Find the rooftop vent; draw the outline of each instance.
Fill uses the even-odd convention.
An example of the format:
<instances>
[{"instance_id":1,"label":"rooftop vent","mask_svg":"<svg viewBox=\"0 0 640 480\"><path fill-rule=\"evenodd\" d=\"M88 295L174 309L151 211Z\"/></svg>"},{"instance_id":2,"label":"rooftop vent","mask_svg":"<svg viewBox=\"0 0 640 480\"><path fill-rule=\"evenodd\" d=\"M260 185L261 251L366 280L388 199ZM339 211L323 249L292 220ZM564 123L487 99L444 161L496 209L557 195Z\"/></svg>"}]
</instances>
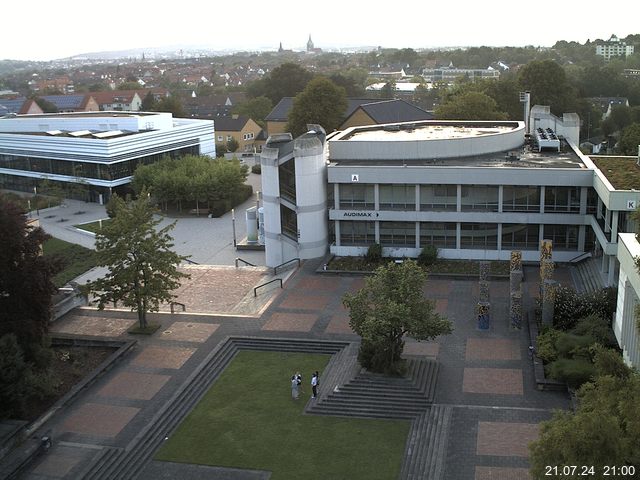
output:
<instances>
[{"instance_id":1,"label":"rooftop vent","mask_svg":"<svg viewBox=\"0 0 640 480\"><path fill-rule=\"evenodd\" d=\"M79 130L81 131L77 131L69 132L69 135L73 137L80 137L84 136L91 135L91 131L87 130Z\"/></svg>"},{"instance_id":2,"label":"rooftop vent","mask_svg":"<svg viewBox=\"0 0 640 480\"><path fill-rule=\"evenodd\" d=\"M539 151L541 151L544 149L552 149L559 152L560 150L560 141L558 137L553 130L554 129L548 128L544 129L540 127L538 127L535 132L535 141Z\"/></svg>"}]
</instances>

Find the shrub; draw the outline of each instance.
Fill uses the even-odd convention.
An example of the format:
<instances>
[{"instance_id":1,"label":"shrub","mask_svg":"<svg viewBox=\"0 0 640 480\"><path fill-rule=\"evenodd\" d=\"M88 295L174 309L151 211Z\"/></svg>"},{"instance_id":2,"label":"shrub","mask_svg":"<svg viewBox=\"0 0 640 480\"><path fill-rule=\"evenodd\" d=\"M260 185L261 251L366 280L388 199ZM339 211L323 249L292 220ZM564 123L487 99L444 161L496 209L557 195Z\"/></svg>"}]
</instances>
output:
<instances>
[{"instance_id":1,"label":"shrub","mask_svg":"<svg viewBox=\"0 0 640 480\"><path fill-rule=\"evenodd\" d=\"M365 260L368 262L375 263L382 261L382 248L380 244L375 243L375 244L370 245L365 256Z\"/></svg>"},{"instance_id":2,"label":"shrub","mask_svg":"<svg viewBox=\"0 0 640 480\"><path fill-rule=\"evenodd\" d=\"M617 288L605 288L598 291L581 294L576 293L573 289L566 287L559 287L556 291L556 297L554 307L554 317L553 322L555 327L561 330L566 331L573 329L576 325L579 319L587 317L594 314L601 318L606 319L610 321L616 308L617 292Z\"/></svg>"},{"instance_id":3,"label":"shrub","mask_svg":"<svg viewBox=\"0 0 640 480\"><path fill-rule=\"evenodd\" d=\"M547 371L549 376L557 380L566 382L569 387L576 389L595 376L595 366L586 358L579 357L577 358L562 358L553 362L548 366Z\"/></svg>"},{"instance_id":4,"label":"shrub","mask_svg":"<svg viewBox=\"0 0 640 480\"><path fill-rule=\"evenodd\" d=\"M572 358L579 356L589 358L589 347L595 343L595 340L589 336L579 336L564 332L560 332L555 342L555 346L559 357Z\"/></svg>"},{"instance_id":5,"label":"shrub","mask_svg":"<svg viewBox=\"0 0 640 480\"><path fill-rule=\"evenodd\" d=\"M571 334L591 337L595 341L606 347L613 347L617 345L617 343L609 320L600 317L596 314L592 314L587 317L580 319L571 331Z\"/></svg>"},{"instance_id":6,"label":"shrub","mask_svg":"<svg viewBox=\"0 0 640 480\"><path fill-rule=\"evenodd\" d=\"M421 251L417 259L417 263L422 266L428 266L433 265L437 261L438 255L438 248L432 245L426 245Z\"/></svg>"},{"instance_id":7,"label":"shrub","mask_svg":"<svg viewBox=\"0 0 640 480\"><path fill-rule=\"evenodd\" d=\"M537 345L537 354L544 362L549 363L555 361L558 357L558 353L556 347L556 342L559 335L563 332L552 328L550 328L538 335L536 341Z\"/></svg>"},{"instance_id":8,"label":"shrub","mask_svg":"<svg viewBox=\"0 0 640 480\"><path fill-rule=\"evenodd\" d=\"M255 174L261 174L261 166L260 164L256 164L251 167L251 172Z\"/></svg>"}]
</instances>

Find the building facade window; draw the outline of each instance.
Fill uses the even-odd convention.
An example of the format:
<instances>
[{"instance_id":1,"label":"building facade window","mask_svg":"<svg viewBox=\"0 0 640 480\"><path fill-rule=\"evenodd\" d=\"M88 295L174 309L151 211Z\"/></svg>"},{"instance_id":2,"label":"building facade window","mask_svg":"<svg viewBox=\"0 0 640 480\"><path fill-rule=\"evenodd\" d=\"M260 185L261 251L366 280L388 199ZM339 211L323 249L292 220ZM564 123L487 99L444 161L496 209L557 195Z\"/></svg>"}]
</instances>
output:
<instances>
[{"instance_id":1,"label":"building facade window","mask_svg":"<svg viewBox=\"0 0 640 480\"><path fill-rule=\"evenodd\" d=\"M539 233L540 229L538 224L502 224L502 242L501 246L503 250L521 249L524 250L538 250L539 246Z\"/></svg>"},{"instance_id":2,"label":"building facade window","mask_svg":"<svg viewBox=\"0 0 640 480\"><path fill-rule=\"evenodd\" d=\"M280 196L296 204L296 189L295 166L295 159L291 159L279 166Z\"/></svg>"},{"instance_id":3,"label":"building facade window","mask_svg":"<svg viewBox=\"0 0 640 480\"><path fill-rule=\"evenodd\" d=\"M390 185L381 184L379 187L379 206L380 210L415 210L415 185L396 184Z\"/></svg>"},{"instance_id":4,"label":"building facade window","mask_svg":"<svg viewBox=\"0 0 640 480\"><path fill-rule=\"evenodd\" d=\"M461 190L461 211L498 211L498 186L470 185L462 185Z\"/></svg>"},{"instance_id":5,"label":"building facade window","mask_svg":"<svg viewBox=\"0 0 640 480\"><path fill-rule=\"evenodd\" d=\"M420 222L420 248L431 245L441 248L456 248L456 242L457 230L456 223L434 222Z\"/></svg>"},{"instance_id":6,"label":"building facade window","mask_svg":"<svg viewBox=\"0 0 640 480\"><path fill-rule=\"evenodd\" d=\"M416 231L414 222L380 222L380 243L382 246L393 247L404 247L415 248L416 240Z\"/></svg>"},{"instance_id":7,"label":"building facade window","mask_svg":"<svg viewBox=\"0 0 640 480\"><path fill-rule=\"evenodd\" d=\"M498 237L497 233L498 229L498 224L470 223L461 223L461 236L460 240L462 249L497 249L497 243Z\"/></svg>"},{"instance_id":8,"label":"building facade window","mask_svg":"<svg viewBox=\"0 0 640 480\"><path fill-rule=\"evenodd\" d=\"M580 187L548 186L545 189L545 202L544 209L545 213L580 213Z\"/></svg>"},{"instance_id":9,"label":"building facade window","mask_svg":"<svg viewBox=\"0 0 640 480\"><path fill-rule=\"evenodd\" d=\"M457 185L420 185L420 210L425 211L457 211Z\"/></svg>"},{"instance_id":10,"label":"building facade window","mask_svg":"<svg viewBox=\"0 0 640 480\"><path fill-rule=\"evenodd\" d=\"M340 243L344 246L367 246L375 243L375 222L359 221L340 221Z\"/></svg>"},{"instance_id":11,"label":"building facade window","mask_svg":"<svg viewBox=\"0 0 640 480\"><path fill-rule=\"evenodd\" d=\"M374 194L374 185L368 184L339 184L339 202L340 209L369 210L373 210L375 207Z\"/></svg>"},{"instance_id":12,"label":"building facade window","mask_svg":"<svg viewBox=\"0 0 640 480\"><path fill-rule=\"evenodd\" d=\"M549 239L552 241L553 249L560 251L573 251L578 249L578 233L579 227L576 225L548 225L544 225L544 230L543 234L545 239Z\"/></svg>"},{"instance_id":13,"label":"building facade window","mask_svg":"<svg viewBox=\"0 0 640 480\"><path fill-rule=\"evenodd\" d=\"M280 205L281 221L281 226L282 234L296 241L298 240L297 216L296 212L283 205Z\"/></svg>"},{"instance_id":14,"label":"building facade window","mask_svg":"<svg viewBox=\"0 0 640 480\"><path fill-rule=\"evenodd\" d=\"M531 186L513 186L505 185L503 189L502 211L507 212L522 211L529 212L540 212L540 188Z\"/></svg>"}]
</instances>

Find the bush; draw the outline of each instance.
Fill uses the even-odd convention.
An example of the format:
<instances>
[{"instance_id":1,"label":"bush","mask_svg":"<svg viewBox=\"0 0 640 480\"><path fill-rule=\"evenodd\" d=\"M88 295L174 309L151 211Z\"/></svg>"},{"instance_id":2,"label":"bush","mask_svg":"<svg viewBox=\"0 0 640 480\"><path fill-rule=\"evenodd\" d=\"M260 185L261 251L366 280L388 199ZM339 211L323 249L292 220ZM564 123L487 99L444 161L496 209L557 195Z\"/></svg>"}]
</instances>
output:
<instances>
[{"instance_id":1,"label":"bush","mask_svg":"<svg viewBox=\"0 0 640 480\"><path fill-rule=\"evenodd\" d=\"M591 337L595 341L606 347L612 347L617 346L617 342L610 324L609 320L600 317L596 314L592 314L587 317L579 320L576 325L571 331L571 334Z\"/></svg>"},{"instance_id":2,"label":"bush","mask_svg":"<svg viewBox=\"0 0 640 480\"><path fill-rule=\"evenodd\" d=\"M595 340L589 336L579 336L564 332L560 332L555 343L556 349L559 357L570 358L574 358L578 356L589 357L589 347L595 343Z\"/></svg>"},{"instance_id":3,"label":"bush","mask_svg":"<svg viewBox=\"0 0 640 480\"><path fill-rule=\"evenodd\" d=\"M255 174L261 174L261 166L260 164L256 164L251 167L251 172Z\"/></svg>"},{"instance_id":4,"label":"bush","mask_svg":"<svg viewBox=\"0 0 640 480\"><path fill-rule=\"evenodd\" d=\"M577 324L578 320L594 314L601 318L606 319L610 321L616 309L617 293L617 289L611 287L602 289L598 291L581 294L576 293L573 289L566 287L559 287L556 291L556 297L554 307L554 317L553 322L555 327L561 330L566 331L573 329Z\"/></svg>"},{"instance_id":5,"label":"bush","mask_svg":"<svg viewBox=\"0 0 640 480\"><path fill-rule=\"evenodd\" d=\"M558 357L558 353L556 347L556 342L559 336L563 332L552 328L550 328L538 335L536 340L537 354L544 362L549 363L555 361Z\"/></svg>"},{"instance_id":6,"label":"bush","mask_svg":"<svg viewBox=\"0 0 640 480\"><path fill-rule=\"evenodd\" d=\"M422 266L430 266L434 264L438 258L438 248L432 245L426 245L422 250L417 259L417 263Z\"/></svg>"},{"instance_id":7,"label":"bush","mask_svg":"<svg viewBox=\"0 0 640 480\"><path fill-rule=\"evenodd\" d=\"M564 358L558 359L550 364L547 369L548 375L552 378L557 380L566 382L569 387L576 389L586 382L592 379L595 374L595 366L587 359L580 357L572 359Z\"/></svg>"},{"instance_id":8,"label":"bush","mask_svg":"<svg viewBox=\"0 0 640 480\"><path fill-rule=\"evenodd\" d=\"M382 248L380 244L375 243L375 244L370 245L365 256L365 259L367 262L374 263L380 262L382 259Z\"/></svg>"},{"instance_id":9,"label":"bush","mask_svg":"<svg viewBox=\"0 0 640 480\"><path fill-rule=\"evenodd\" d=\"M237 190L233 192L230 199L223 199L212 202L209 212L214 218L220 217L236 206L246 201L253 193L253 187L250 185L242 184Z\"/></svg>"}]
</instances>

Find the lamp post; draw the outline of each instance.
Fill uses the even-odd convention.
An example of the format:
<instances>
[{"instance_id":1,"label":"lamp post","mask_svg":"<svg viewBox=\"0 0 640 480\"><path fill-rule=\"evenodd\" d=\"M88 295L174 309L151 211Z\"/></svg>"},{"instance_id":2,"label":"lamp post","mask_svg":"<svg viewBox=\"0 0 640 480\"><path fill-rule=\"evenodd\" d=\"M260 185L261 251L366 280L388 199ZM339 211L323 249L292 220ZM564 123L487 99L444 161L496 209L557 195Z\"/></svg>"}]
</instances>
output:
<instances>
[{"instance_id":1,"label":"lamp post","mask_svg":"<svg viewBox=\"0 0 640 480\"><path fill-rule=\"evenodd\" d=\"M232 214L232 224L233 238L233 242L234 248L237 246L236 241L236 237L235 218L235 209L233 209L231 210Z\"/></svg>"}]
</instances>

